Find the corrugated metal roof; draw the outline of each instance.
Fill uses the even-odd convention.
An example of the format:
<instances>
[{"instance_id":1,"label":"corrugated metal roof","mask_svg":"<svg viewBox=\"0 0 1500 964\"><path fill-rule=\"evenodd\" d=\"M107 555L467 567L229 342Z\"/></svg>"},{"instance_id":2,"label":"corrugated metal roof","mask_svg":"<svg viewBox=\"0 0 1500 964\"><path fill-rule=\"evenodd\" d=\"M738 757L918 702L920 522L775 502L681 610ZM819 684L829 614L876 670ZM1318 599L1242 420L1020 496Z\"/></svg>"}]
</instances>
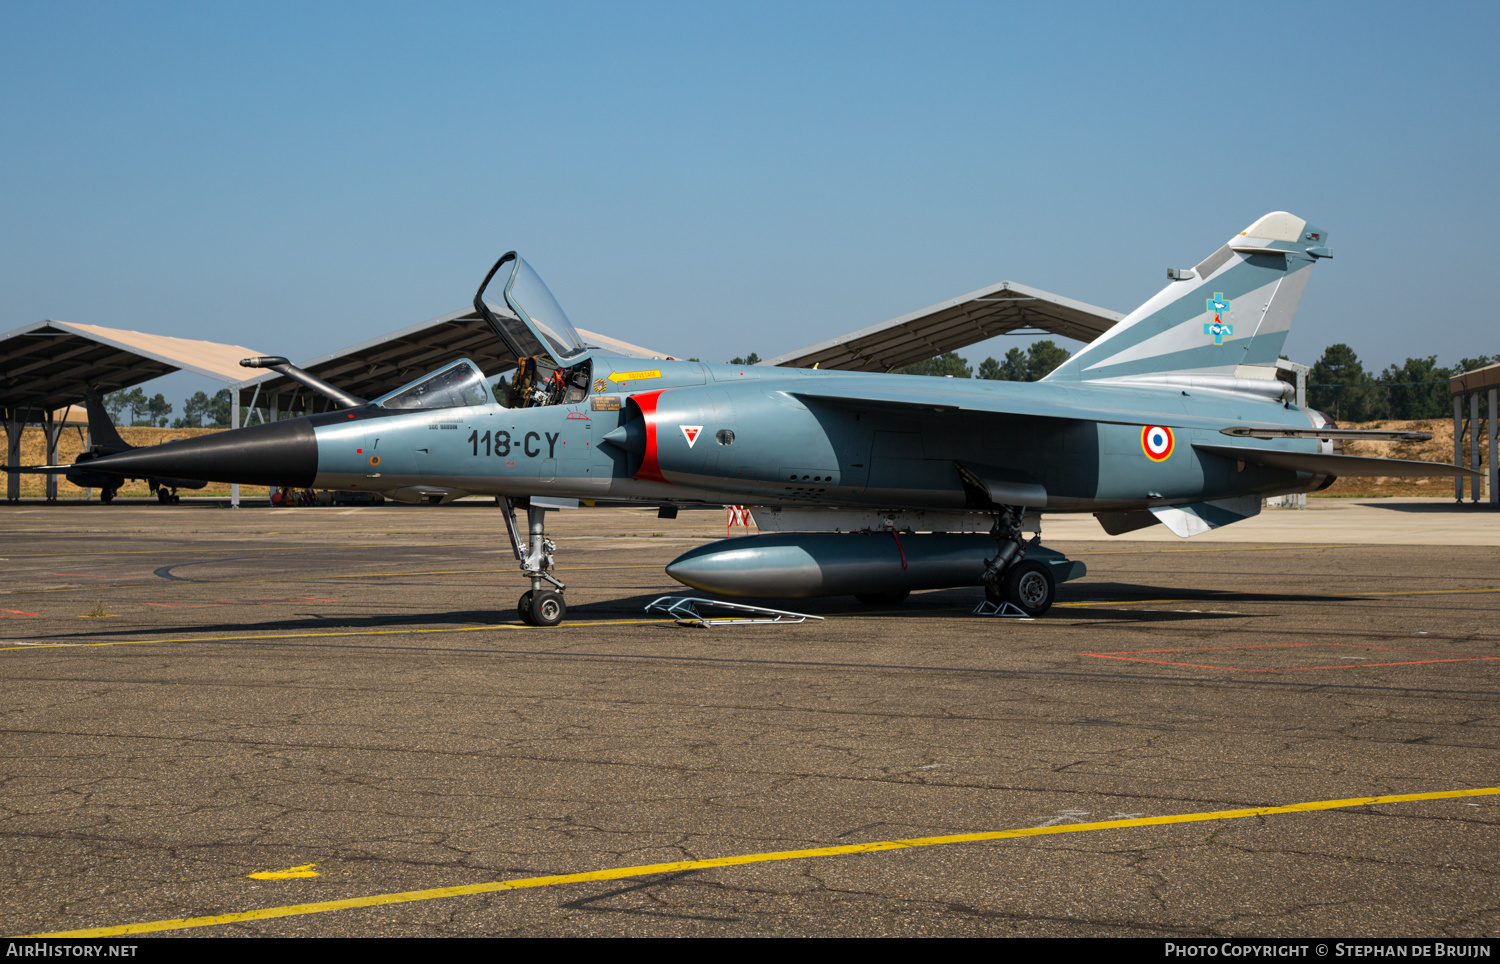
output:
<instances>
[{"instance_id":1,"label":"corrugated metal roof","mask_svg":"<svg viewBox=\"0 0 1500 964\"><path fill-rule=\"evenodd\" d=\"M854 371L887 372L1020 329L1034 329L1086 342L1096 339L1125 315L1012 282L1002 282L879 324L764 361L762 365Z\"/></svg>"},{"instance_id":2,"label":"corrugated metal roof","mask_svg":"<svg viewBox=\"0 0 1500 964\"><path fill-rule=\"evenodd\" d=\"M368 399L377 398L461 356L470 358L491 378L515 366L516 359L472 307L444 315L294 365L354 395ZM327 401L298 382L279 373L267 372L240 385L241 405L248 405L259 387L257 406L264 405L269 397L280 393L282 409L303 409L311 398L320 409ZM580 329L579 334L587 344L630 356L664 358L666 354ZM247 375L254 370L240 369Z\"/></svg>"},{"instance_id":3,"label":"corrugated metal roof","mask_svg":"<svg viewBox=\"0 0 1500 964\"><path fill-rule=\"evenodd\" d=\"M82 402L86 384L104 393L123 389L175 371L186 370L235 385L242 380L246 371L238 365L239 359L261 353L249 348L48 319L0 335L0 407L44 410Z\"/></svg>"},{"instance_id":4,"label":"corrugated metal roof","mask_svg":"<svg viewBox=\"0 0 1500 964\"><path fill-rule=\"evenodd\" d=\"M1500 363L1462 373L1450 380L1450 392L1454 395L1466 394L1491 388L1500 388Z\"/></svg>"}]
</instances>

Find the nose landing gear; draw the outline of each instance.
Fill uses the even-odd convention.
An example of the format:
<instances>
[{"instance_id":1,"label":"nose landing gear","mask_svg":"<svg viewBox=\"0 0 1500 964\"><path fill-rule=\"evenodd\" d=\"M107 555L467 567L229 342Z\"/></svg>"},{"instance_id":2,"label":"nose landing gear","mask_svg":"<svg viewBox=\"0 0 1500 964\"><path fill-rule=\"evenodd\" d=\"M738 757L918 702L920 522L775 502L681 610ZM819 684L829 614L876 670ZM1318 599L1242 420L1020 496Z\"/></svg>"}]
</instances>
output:
<instances>
[{"instance_id":1,"label":"nose landing gear","mask_svg":"<svg viewBox=\"0 0 1500 964\"><path fill-rule=\"evenodd\" d=\"M529 544L522 542L515 514L516 499L503 497L505 519L513 550L523 572L531 581L532 587L519 598L517 608L518 617L527 624L544 627L558 625L566 617L566 605L563 593L566 587L551 574L556 546L545 534L545 510L526 503L530 536ZM555 589L544 588L544 583L550 583Z\"/></svg>"}]
</instances>

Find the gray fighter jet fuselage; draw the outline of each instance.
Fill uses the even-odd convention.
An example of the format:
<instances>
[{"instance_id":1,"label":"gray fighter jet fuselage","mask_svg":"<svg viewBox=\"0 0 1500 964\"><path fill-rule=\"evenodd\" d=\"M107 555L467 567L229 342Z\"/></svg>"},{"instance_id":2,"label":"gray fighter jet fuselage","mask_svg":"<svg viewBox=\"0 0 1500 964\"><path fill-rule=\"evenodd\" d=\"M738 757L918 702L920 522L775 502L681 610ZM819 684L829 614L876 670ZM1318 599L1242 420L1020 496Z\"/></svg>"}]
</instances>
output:
<instances>
[{"instance_id":1,"label":"gray fighter jet fuselage","mask_svg":"<svg viewBox=\"0 0 1500 964\"><path fill-rule=\"evenodd\" d=\"M1277 379L1274 365L1314 262L1330 256L1323 231L1279 211L1260 220L1158 294L1038 384L626 358L584 345L536 274L512 252L495 264L474 303L521 362L512 380L492 386L472 362L460 359L384 397L337 410L99 459L89 468L280 486L379 492L400 500L441 502L468 495L500 496L517 558L534 585L517 608L526 621L552 625L565 613L542 509L529 505L530 539L522 539L513 511L535 497L630 501L654 505L741 504L779 511L788 522L779 533L735 539L691 551L667 569L688 585L732 595L790 597L850 592L873 601L894 602L912 589L983 584L991 598L1037 615L1050 605L1055 584L1083 570L1022 536L1025 519L1052 512L1094 512L1111 534L1163 522L1183 537L1255 514L1266 496L1317 490L1342 474L1452 474L1458 467L1350 457L1337 452L1339 438L1362 437L1291 401L1292 387ZM504 282L504 309L484 297L497 272ZM952 522L985 519L979 529Z\"/></svg>"},{"instance_id":2,"label":"gray fighter jet fuselage","mask_svg":"<svg viewBox=\"0 0 1500 964\"><path fill-rule=\"evenodd\" d=\"M589 380L607 387L572 404L510 409L488 397L477 404L392 411L381 404L313 416L295 426L312 457L291 477L282 466L265 465L255 481L330 489L393 492L412 501L469 495L550 496L666 503L691 502L950 510L983 509L992 502L1056 511L1121 511L1242 496L1306 491L1324 483L1315 473L1240 464L1231 457L1176 451L1191 444L1232 445L1221 429L1248 424L1313 430L1326 422L1314 412L1267 398L1233 397L1202 391L944 380L917 376L838 373L664 361L596 357ZM1151 426L1167 429L1170 441L1151 458L1141 435ZM1317 454L1323 443L1311 438L1282 442L1281 450ZM454 365L474 371L476 392L484 383L471 362ZM629 390L609 380L626 373ZM968 469L984 488L959 472Z\"/></svg>"}]
</instances>

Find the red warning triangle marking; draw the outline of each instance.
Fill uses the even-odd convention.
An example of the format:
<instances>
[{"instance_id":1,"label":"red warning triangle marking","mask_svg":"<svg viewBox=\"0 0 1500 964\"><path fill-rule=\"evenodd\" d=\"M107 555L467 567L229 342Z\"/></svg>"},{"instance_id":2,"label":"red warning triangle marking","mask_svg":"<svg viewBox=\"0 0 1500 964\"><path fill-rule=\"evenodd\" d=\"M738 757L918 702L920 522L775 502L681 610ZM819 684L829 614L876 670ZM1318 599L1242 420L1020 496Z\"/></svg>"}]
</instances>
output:
<instances>
[{"instance_id":1,"label":"red warning triangle marking","mask_svg":"<svg viewBox=\"0 0 1500 964\"><path fill-rule=\"evenodd\" d=\"M691 449L694 446L696 439L702 430L702 425L694 426L681 425L680 427Z\"/></svg>"}]
</instances>

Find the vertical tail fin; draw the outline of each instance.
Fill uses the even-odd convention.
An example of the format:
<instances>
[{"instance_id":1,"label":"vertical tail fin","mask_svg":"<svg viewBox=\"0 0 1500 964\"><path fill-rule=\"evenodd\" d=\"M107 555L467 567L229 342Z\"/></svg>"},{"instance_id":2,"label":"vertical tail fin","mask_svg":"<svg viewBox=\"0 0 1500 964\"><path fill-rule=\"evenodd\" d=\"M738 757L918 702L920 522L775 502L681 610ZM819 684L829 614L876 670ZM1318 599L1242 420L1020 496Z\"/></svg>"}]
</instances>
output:
<instances>
[{"instance_id":1,"label":"vertical tail fin","mask_svg":"<svg viewBox=\"0 0 1500 964\"><path fill-rule=\"evenodd\" d=\"M1165 374L1259 379L1274 378L1275 365L1315 261L1330 256L1326 232L1284 211L1265 215L1190 270L1172 271L1169 285L1049 375L1051 381L1142 379Z\"/></svg>"},{"instance_id":2,"label":"vertical tail fin","mask_svg":"<svg viewBox=\"0 0 1500 964\"><path fill-rule=\"evenodd\" d=\"M104 405L100 393L92 387L86 387L85 392L85 400L91 444L102 454L113 454L127 451L133 448L120 437Z\"/></svg>"}]
</instances>

